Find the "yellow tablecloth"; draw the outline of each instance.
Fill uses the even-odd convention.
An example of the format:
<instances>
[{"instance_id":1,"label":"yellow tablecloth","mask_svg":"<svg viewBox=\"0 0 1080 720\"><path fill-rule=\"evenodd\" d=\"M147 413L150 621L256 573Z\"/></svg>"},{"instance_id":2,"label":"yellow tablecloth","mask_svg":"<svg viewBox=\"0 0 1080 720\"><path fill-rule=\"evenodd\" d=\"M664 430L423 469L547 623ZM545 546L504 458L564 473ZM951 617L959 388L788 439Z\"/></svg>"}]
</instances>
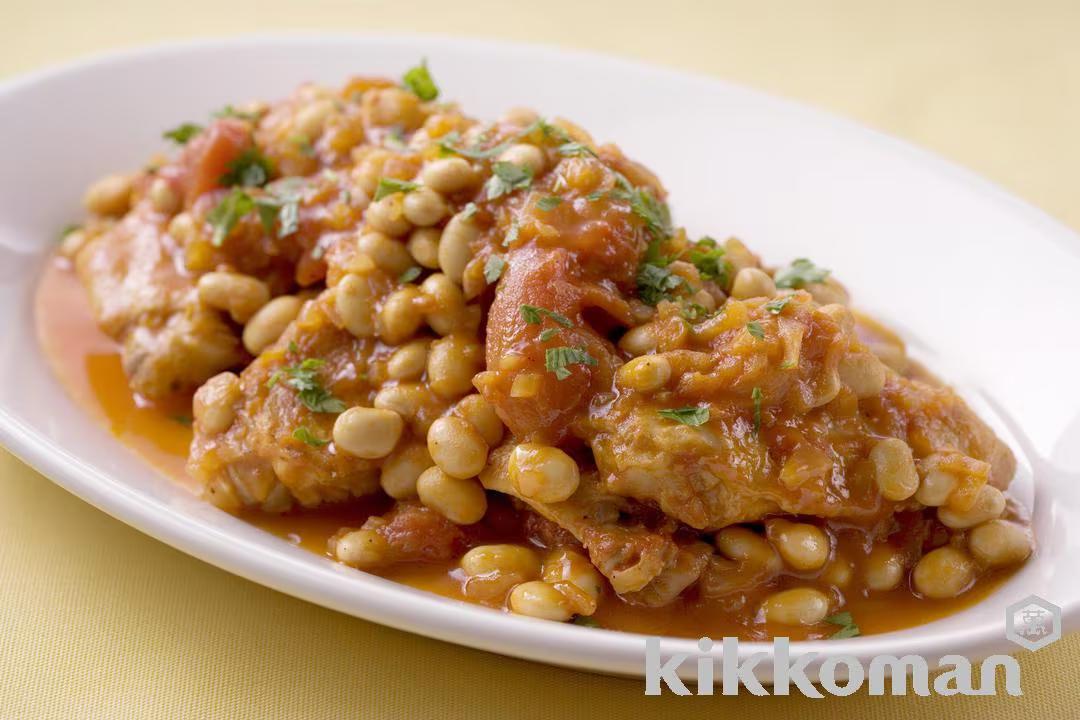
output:
<instances>
[{"instance_id":1,"label":"yellow tablecloth","mask_svg":"<svg viewBox=\"0 0 1080 720\"><path fill-rule=\"evenodd\" d=\"M258 718L434 717L441 718L615 717L862 718L1080 718L1080 634L1034 654L1022 652L1024 698L852 698L811 701L803 698L645 698L642 683L557 669L447 645L340 615L241 580L151 540L76 499L0 450L0 719L123 717ZM0 0L0 77L92 52L177 38L259 31L308 29L412 31L491 36L592 48L706 72L819 105L919 143L978 171L1079 229L1080 129L1080 2L1034 2L787 2L580 0L373 3L354 0L153 3L145 0Z\"/></svg>"}]
</instances>

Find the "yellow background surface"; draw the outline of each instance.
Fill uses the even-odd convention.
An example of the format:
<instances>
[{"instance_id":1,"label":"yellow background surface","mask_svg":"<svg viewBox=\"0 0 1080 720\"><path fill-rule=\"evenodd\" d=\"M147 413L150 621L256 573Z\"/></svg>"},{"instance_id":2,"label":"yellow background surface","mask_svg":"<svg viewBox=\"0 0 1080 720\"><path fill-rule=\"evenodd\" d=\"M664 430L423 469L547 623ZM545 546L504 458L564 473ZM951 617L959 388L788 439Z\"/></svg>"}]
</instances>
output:
<instances>
[{"instance_id":1,"label":"yellow background surface","mask_svg":"<svg viewBox=\"0 0 1080 720\"><path fill-rule=\"evenodd\" d=\"M1024 698L798 698L645 698L641 682L589 675L486 654L413 636L322 609L227 574L152 540L72 497L0 449L0 720L103 717L268 718L664 718L669 717L812 718L1080 718L1080 634L1035 654L1021 652ZM172 39L279 30L391 30L496 37L595 49L708 73L823 107L925 146L990 178L1080 230L1080 2L1057 2L717 2L578 0L372 3L358 0L157 3L149 0L0 0L0 78L94 52Z\"/></svg>"}]
</instances>

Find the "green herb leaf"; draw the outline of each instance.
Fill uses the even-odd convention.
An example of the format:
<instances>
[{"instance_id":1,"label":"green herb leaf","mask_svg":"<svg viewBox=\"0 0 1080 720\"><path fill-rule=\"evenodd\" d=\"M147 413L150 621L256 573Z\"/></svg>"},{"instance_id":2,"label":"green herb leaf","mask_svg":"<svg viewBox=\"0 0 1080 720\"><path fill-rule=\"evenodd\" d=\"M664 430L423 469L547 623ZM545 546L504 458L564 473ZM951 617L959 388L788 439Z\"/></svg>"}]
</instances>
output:
<instances>
[{"instance_id":1,"label":"green herb leaf","mask_svg":"<svg viewBox=\"0 0 1080 720\"><path fill-rule=\"evenodd\" d=\"M295 439L313 447L321 447L326 445L330 442L315 436L306 426L299 426L293 431L292 436Z\"/></svg>"},{"instance_id":2,"label":"green herb leaf","mask_svg":"<svg viewBox=\"0 0 1080 720\"><path fill-rule=\"evenodd\" d=\"M193 423L193 418L188 415L174 415L170 416L171 420L180 424L187 427L191 427Z\"/></svg>"},{"instance_id":3,"label":"green herb leaf","mask_svg":"<svg viewBox=\"0 0 1080 720\"><path fill-rule=\"evenodd\" d=\"M520 166L509 162L499 161L493 164L492 168L493 174L486 184L486 196L488 200L492 200L519 189L527 188L531 184L533 177L532 169L527 166Z\"/></svg>"},{"instance_id":4,"label":"green herb leaf","mask_svg":"<svg viewBox=\"0 0 1080 720\"><path fill-rule=\"evenodd\" d=\"M255 148L250 148L242 152L239 156L228 163L228 171L219 179L220 185L227 186L261 187L267 183L273 171L271 162Z\"/></svg>"},{"instance_id":5,"label":"green herb leaf","mask_svg":"<svg viewBox=\"0 0 1080 720\"><path fill-rule=\"evenodd\" d=\"M398 150L402 150L406 148L406 140L403 132L400 127L395 126L388 129L382 140L382 146Z\"/></svg>"},{"instance_id":6,"label":"green herb leaf","mask_svg":"<svg viewBox=\"0 0 1080 720\"><path fill-rule=\"evenodd\" d=\"M267 388L272 387L283 379L285 383L297 391L298 398L306 407L314 412L323 413L339 413L345 410L345 404L322 386L318 376L319 369L324 365L326 361L316 358L308 358L296 365L286 367L275 372L268 381Z\"/></svg>"},{"instance_id":7,"label":"green herb leaf","mask_svg":"<svg viewBox=\"0 0 1080 720\"><path fill-rule=\"evenodd\" d=\"M751 394L753 405L753 413L754 431L755 435L759 434L762 423L762 406L764 397L762 390L758 387L754 387Z\"/></svg>"},{"instance_id":8,"label":"green herb leaf","mask_svg":"<svg viewBox=\"0 0 1080 720\"><path fill-rule=\"evenodd\" d=\"M163 133L163 138L171 140L180 145L184 145L196 135L203 131L202 125L191 123L184 123Z\"/></svg>"},{"instance_id":9,"label":"green herb leaf","mask_svg":"<svg viewBox=\"0 0 1080 720\"><path fill-rule=\"evenodd\" d=\"M540 119L500 143L486 149L479 148L479 144L471 148L464 148L456 146L461 140L460 134L455 131L446 134L439 141L440 148L446 153L455 154L472 159L488 159L499 155L513 144L532 133L539 128L545 127L547 123Z\"/></svg>"},{"instance_id":10,"label":"green herb leaf","mask_svg":"<svg viewBox=\"0 0 1080 720\"><path fill-rule=\"evenodd\" d=\"M546 328L539 334L539 340L542 342L546 342L552 339L557 336L561 333L561 328Z\"/></svg>"},{"instance_id":11,"label":"green herb leaf","mask_svg":"<svg viewBox=\"0 0 1080 720\"><path fill-rule=\"evenodd\" d=\"M416 190L421 186L418 183L391 178L384 177L379 179L374 199L375 202L397 192L406 193Z\"/></svg>"},{"instance_id":12,"label":"green herb leaf","mask_svg":"<svg viewBox=\"0 0 1080 720\"><path fill-rule=\"evenodd\" d=\"M710 412L707 407L695 406L658 410L658 414L662 417L690 426L700 426L709 420Z\"/></svg>"},{"instance_id":13,"label":"green herb leaf","mask_svg":"<svg viewBox=\"0 0 1080 720\"><path fill-rule=\"evenodd\" d=\"M509 228L502 242L503 247L510 247L518 238L520 230L520 226L516 218L513 219Z\"/></svg>"},{"instance_id":14,"label":"green herb leaf","mask_svg":"<svg viewBox=\"0 0 1080 720\"><path fill-rule=\"evenodd\" d=\"M267 233L272 233L280 212L280 205L274 198L257 198L255 201L255 208L264 229Z\"/></svg>"},{"instance_id":15,"label":"green herb leaf","mask_svg":"<svg viewBox=\"0 0 1080 720\"><path fill-rule=\"evenodd\" d=\"M260 114L256 112L247 112L239 110L231 105L227 105L223 108L213 113L213 117L220 118L236 118L254 122L258 121Z\"/></svg>"},{"instance_id":16,"label":"green herb leaf","mask_svg":"<svg viewBox=\"0 0 1080 720\"><path fill-rule=\"evenodd\" d=\"M519 313L526 323L531 324L541 324L545 316L564 327L569 328L573 327L573 322L565 316L561 314L542 307L524 304L519 307Z\"/></svg>"},{"instance_id":17,"label":"green herb leaf","mask_svg":"<svg viewBox=\"0 0 1080 720\"><path fill-rule=\"evenodd\" d=\"M545 139L553 139L561 143L567 143L571 141L571 138L567 131L560 127L551 123L544 119L540 118L532 124L531 129L540 129Z\"/></svg>"},{"instance_id":18,"label":"green herb leaf","mask_svg":"<svg viewBox=\"0 0 1080 720\"><path fill-rule=\"evenodd\" d=\"M684 305L682 312L682 315L684 319L690 322L696 322L709 316L708 310L703 306L697 303L689 302Z\"/></svg>"},{"instance_id":19,"label":"green herb leaf","mask_svg":"<svg viewBox=\"0 0 1080 720\"><path fill-rule=\"evenodd\" d=\"M502 256L493 254L487 260L484 267L484 276L487 284L493 284L499 280L506 266L506 261Z\"/></svg>"},{"instance_id":20,"label":"green herb leaf","mask_svg":"<svg viewBox=\"0 0 1080 720\"><path fill-rule=\"evenodd\" d=\"M399 277L399 282L404 283L409 283L417 279L421 273L421 268L418 266L412 266L401 273Z\"/></svg>"},{"instance_id":21,"label":"green herb leaf","mask_svg":"<svg viewBox=\"0 0 1080 720\"><path fill-rule=\"evenodd\" d=\"M509 141L499 144L488 149L469 148L457 147L462 138L457 131L453 131L442 136L438 142L440 149L446 154L454 154L473 159L486 159L499 154L509 146Z\"/></svg>"},{"instance_id":22,"label":"green herb leaf","mask_svg":"<svg viewBox=\"0 0 1080 720\"><path fill-rule=\"evenodd\" d=\"M775 315L781 314L783 310L792 300L794 296L792 295L786 295L786 296L772 300L764 305L764 308L769 312Z\"/></svg>"},{"instance_id":23,"label":"green herb leaf","mask_svg":"<svg viewBox=\"0 0 1080 720\"><path fill-rule=\"evenodd\" d=\"M809 284L822 282L829 276L830 270L819 268L806 258L800 258L795 260L788 266L777 272L775 276L775 283L778 288L784 288L799 289Z\"/></svg>"},{"instance_id":24,"label":"green herb leaf","mask_svg":"<svg viewBox=\"0 0 1080 720\"><path fill-rule=\"evenodd\" d=\"M594 202L599 200L604 197L606 193L603 191L594 191L585 196L587 201Z\"/></svg>"},{"instance_id":25,"label":"green herb leaf","mask_svg":"<svg viewBox=\"0 0 1080 720\"><path fill-rule=\"evenodd\" d=\"M825 622L842 627L829 638L831 639L844 639L854 637L861 635L860 629L854 620L851 612L840 612L825 618Z\"/></svg>"},{"instance_id":26,"label":"green herb leaf","mask_svg":"<svg viewBox=\"0 0 1080 720\"><path fill-rule=\"evenodd\" d=\"M430 101L436 99L439 94L439 90L430 73L425 59L421 60L421 64L408 70L403 77L403 86L412 92L423 101Z\"/></svg>"},{"instance_id":27,"label":"green herb leaf","mask_svg":"<svg viewBox=\"0 0 1080 720\"><path fill-rule=\"evenodd\" d=\"M578 615L573 618L572 623L579 626L593 628L601 629L604 627L591 617Z\"/></svg>"},{"instance_id":28,"label":"green herb leaf","mask_svg":"<svg viewBox=\"0 0 1080 720\"><path fill-rule=\"evenodd\" d=\"M639 268L636 280L639 296L642 301L650 305L655 305L665 299L670 299L672 291L684 284L684 278L674 274L664 266L655 263L647 262L642 264Z\"/></svg>"},{"instance_id":29,"label":"green herb leaf","mask_svg":"<svg viewBox=\"0 0 1080 720\"><path fill-rule=\"evenodd\" d=\"M62 228L58 235L58 239L61 241L65 239L70 234L81 229L81 225L73 223L67 225Z\"/></svg>"},{"instance_id":30,"label":"green herb leaf","mask_svg":"<svg viewBox=\"0 0 1080 720\"><path fill-rule=\"evenodd\" d=\"M750 335L758 339L764 339L765 336L764 329L758 321L752 321L746 324L746 329Z\"/></svg>"},{"instance_id":31,"label":"green herb leaf","mask_svg":"<svg viewBox=\"0 0 1080 720\"><path fill-rule=\"evenodd\" d=\"M558 207L563 201L562 197L555 195L542 197L536 204L539 209L546 212Z\"/></svg>"},{"instance_id":32,"label":"green herb leaf","mask_svg":"<svg viewBox=\"0 0 1080 720\"><path fill-rule=\"evenodd\" d=\"M671 222L670 211L666 204L655 198L650 190L643 188L637 188L630 184L627 178L620 173L615 173L617 183L619 187L611 192L612 197L629 203L632 211L646 222L646 227L655 238L663 238L670 237L673 231Z\"/></svg>"},{"instance_id":33,"label":"green herb leaf","mask_svg":"<svg viewBox=\"0 0 1080 720\"><path fill-rule=\"evenodd\" d=\"M219 248L236 225L240 218L252 211L255 206L254 200L245 192L239 188L235 188L227 195L208 213L207 220L214 230L212 237L212 245Z\"/></svg>"},{"instance_id":34,"label":"green herb leaf","mask_svg":"<svg viewBox=\"0 0 1080 720\"><path fill-rule=\"evenodd\" d=\"M277 238L285 238L297 231L299 223L299 208L302 198L303 179L291 177L276 181L266 188L271 194L254 199L255 207L263 226L267 233L273 232L275 222L278 223Z\"/></svg>"},{"instance_id":35,"label":"green herb leaf","mask_svg":"<svg viewBox=\"0 0 1080 720\"><path fill-rule=\"evenodd\" d=\"M290 140L297 148L301 154L307 157L316 157L316 151L307 136L302 135L291 136Z\"/></svg>"},{"instance_id":36,"label":"green herb leaf","mask_svg":"<svg viewBox=\"0 0 1080 720\"><path fill-rule=\"evenodd\" d=\"M563 380L570 376L571 372L567 366L577 364L589 366L598 366L598 361L590 355L584 348L558 347L546 349L545 354L545 363L546 369L554 374L559 381Z\"/></svg>"},{"instance_id":37,"label":"green herb leaf","mask_svg":"<svg viewBox=\"0 0 1080 720\"><path fill-rule=\"evenodd\" d=\"M724 249L716 244L714 240L706 237L699 241L689 252L689 260L697 268L703 279L712 280L722 287L726 287L730 276L730 265L724 257L725 253Z\"/></svg>"},{"instance_id":38,"label":"green herb leaf","mask_svg":"<svg viewBox=\"0 0 1080 720\"><path fill-rule=\"evenodd\" d=\"M589 147L579 142L572 141L562 144L557 148L557 152L564 157L571 157L589 155L587 156L597 157L596 153Z\"/></svg>"},{"instance_id":39,"label":"green herb leaf","mask_svg":"<svg viewBox=\"0 0 1080 720\"><path fill-rule=\"evenodd\" d=\"M473 202L469 202L462 210L459 214L463 219L469 219L476 215L478 211L477 205Z\"/></svg>"}]
</instances>

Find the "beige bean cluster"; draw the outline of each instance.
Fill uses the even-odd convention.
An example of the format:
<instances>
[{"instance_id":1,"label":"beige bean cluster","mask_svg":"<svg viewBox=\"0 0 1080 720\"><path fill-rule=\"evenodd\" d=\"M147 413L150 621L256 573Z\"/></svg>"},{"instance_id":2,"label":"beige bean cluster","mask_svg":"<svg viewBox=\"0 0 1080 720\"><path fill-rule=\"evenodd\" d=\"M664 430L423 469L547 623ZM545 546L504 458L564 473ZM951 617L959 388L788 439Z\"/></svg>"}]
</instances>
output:
<instances>
[{"instance_id":1,"label":"beige bean cluster","mask_svg":"<svg viewBox=\"0 0 1080 720\"><path fill-rule=\"evenodd\" d=\"M342 327L357 337L378 339L393 348L385 362L386 381L375 395L372 408L352 408L338 417L334 429L335 446L341 451L370 459L384 458L380 481L387 494L399 499L413 497L458 525L477 523L488 509L485 492L476 477L485 468L490 450L501 442L505 428L492 407L473 388L473 377L483 369L483 349L478 337L480 307L470 304L462 285L480 230L470 212L454 210L463 195L477 188L484 177L470 162L460 157L436 157L420 165L409 189L389 194L371 203L364 212L364 227L357 239L356 254L333 289L335 316ZM537 447L522 463L521 478L532 478L537 492L569 497L577 485L577 464L556 448ZM373 152L352 177L372 197L387 159ZM542 169L544 158L541 149L523 144L510 147L507 161L526 164L535 171ZM413 266L432 271L418 285L395 280ZM432 417L430 408L449 407L449 411Z\"/></svg>"},{"instance_id":2,"label":"beige bean cluster","mask_svg":"<svg viewBox=\"0 0 1080 720\"><path fill-rule=\"evenodd\" d=\"M535 550L524 546L503 544L478 546L467 552L459 563L466 576L464 587L467 597L496 606L503 603L514 613L531 617L564 622L576 615L590 616L595 612L605 586L604 579L587 558L575 550L557 549L549 551L542 561Z\"/></svg>"}]
</instances>

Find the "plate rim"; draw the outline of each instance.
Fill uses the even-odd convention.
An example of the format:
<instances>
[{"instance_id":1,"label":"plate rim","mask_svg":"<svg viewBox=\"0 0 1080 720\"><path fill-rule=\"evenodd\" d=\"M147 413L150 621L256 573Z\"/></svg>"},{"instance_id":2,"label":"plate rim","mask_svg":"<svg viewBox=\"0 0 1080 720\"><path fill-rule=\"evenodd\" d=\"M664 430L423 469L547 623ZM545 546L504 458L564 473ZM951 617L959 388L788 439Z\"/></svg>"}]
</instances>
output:
<instances>
[{"instance_id":1,"label":"plate rim","mask_svg":"<svg viewBox=\"0 0 1080 720\"><path fill-rule=\"evenodd\" d=\"M22 461L79 498L145 534L226 571L309 602L401 630L509 656L594 671L641 676L645 634L602 631L508 615L421 591L361 572L343 582L335 563L322 557L322 566L262 547L245 556L244 551L257 548L228 535L220 539L210 526L94 467L37 432L0 405L0 442ZM553 54L609 65L616 70L688 79L734 92L772 110L804 118L878 146L959 183L1045 232L1045 236L1080 258L1080 235L1054 217L973 171L914 144L826 110L706 74L589 50L487 38L415 33L309 31L176 40L91 54L16 75L0 82L0 106L23 90L79 71L156 57L265 45L313 45L319 41L342 43L378 42L408 46L429 43L453 50L463 46L540 57ZM910 648L910 632L926 626L837 641L793 641L792 652L818 652L822 658L839 655L865 657L882 653L902 654ZM921 650L929 657L946 655L955 647L972 648L977 655L1009 647L998 626L984 621L980 626L937 635ZM360 609L344 600L346 588L381 585L380 598ZM683 638L662 638L663 653L697 653L696 641ZM771 642L739 642L740 656L771 651ZM1067 606L1070 621L1080 616L1080 597ZM305 588L301 580L320 582Z\"/></svg>"}]
</instances>

